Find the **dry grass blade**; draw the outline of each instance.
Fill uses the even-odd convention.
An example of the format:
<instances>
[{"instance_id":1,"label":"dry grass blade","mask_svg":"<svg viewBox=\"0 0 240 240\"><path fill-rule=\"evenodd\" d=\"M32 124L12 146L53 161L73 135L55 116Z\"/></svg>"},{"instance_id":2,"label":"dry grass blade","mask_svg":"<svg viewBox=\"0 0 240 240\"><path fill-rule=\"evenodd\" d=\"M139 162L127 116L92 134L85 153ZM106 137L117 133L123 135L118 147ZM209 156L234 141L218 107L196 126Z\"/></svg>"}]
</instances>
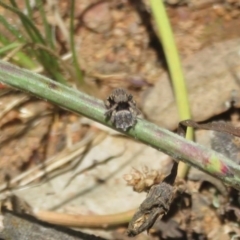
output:
<instances>
[{"instance_id":1,"label":"dry grass blade","mask_svg":"<svg viewBox=\"0 0 240 240\"><path fill-rule=\"evenodd\" d=\"M64 37L64 40L69 43L69 34L65 24L60 14L59 8L58 4L59 5L58 1L54 0L48 0L47 3L48 4L50 9L52 10L52 14L54 15L56 22L56 23Z\"/></svg>"},{"instance_id":2,"label":"dry grass blade","mask_svg":"<svg viewBox=\"0 0 240 240\"><path fill-rule=\"evenodd\" d=\"M83 140L78 143L74 145L73 145L71 149L67 149L64 151L56 155L45 161L44 166L41 164L25 172L14 178L7 183L0 185L0 191L2 191L6 190L6 189L9 185L11 186L18 183L18 187L22 188L36 180L42 177L46 174L48 174L54 171L68 163L84 152L86 145L92 141L94 145L99 139L94 132L91 132L85 136ZM2 195L3 197L5 194L5 192L3 192Z\"/></svg>"},{"instance_id":3,"label":"dry grass blade","mask_svg":"<svg viewBox=\"0 0 240 240\"><path fill-rule=\"evenodd\" d=\"M24 96L22 97L17 99L11 102L1 111L0 115L0 119L8 112L14 108L20 105L30 99L30 96Z\"/></svg>"}]
</instances>

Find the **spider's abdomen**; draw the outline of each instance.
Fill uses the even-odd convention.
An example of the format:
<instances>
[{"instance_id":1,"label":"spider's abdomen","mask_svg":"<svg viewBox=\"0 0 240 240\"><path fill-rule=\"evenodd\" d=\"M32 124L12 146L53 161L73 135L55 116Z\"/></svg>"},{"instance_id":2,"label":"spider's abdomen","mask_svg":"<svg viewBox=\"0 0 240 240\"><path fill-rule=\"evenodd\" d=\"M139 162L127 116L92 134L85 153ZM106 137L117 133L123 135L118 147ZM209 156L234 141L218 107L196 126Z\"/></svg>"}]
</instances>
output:
<instances>
[{"instance_id":1,"label":"spider's abdomen","mask_svg":"<svg viewBox=\"0 0 240 240\"><path fill-rule=\"evenodd\" d=\"M131 127L135 124L136 118L137 117L134 117L132 113L128 110L123 110L116 112L116 113L114 117L114 121L116 128L121 129L124 131L125 131L130 127Z\"/></svg>"}]
</instances>

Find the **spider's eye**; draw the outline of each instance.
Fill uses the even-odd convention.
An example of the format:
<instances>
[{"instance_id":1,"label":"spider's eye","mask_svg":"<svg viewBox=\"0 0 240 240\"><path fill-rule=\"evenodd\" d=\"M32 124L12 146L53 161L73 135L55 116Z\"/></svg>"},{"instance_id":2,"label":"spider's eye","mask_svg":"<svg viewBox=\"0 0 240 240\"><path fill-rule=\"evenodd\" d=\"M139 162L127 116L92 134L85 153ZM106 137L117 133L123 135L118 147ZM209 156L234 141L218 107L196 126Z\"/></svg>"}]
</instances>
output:
<instances>
[{"instance_id":1,"label":"spider's eye","mask_svg":"<svg viewBox=\"0 0 240 240\"><path fill-rule=\"evenodd\" d=\"M132 95L129 95L128 98L130 100L132 100Z\"/></svg>"}]
</instances>

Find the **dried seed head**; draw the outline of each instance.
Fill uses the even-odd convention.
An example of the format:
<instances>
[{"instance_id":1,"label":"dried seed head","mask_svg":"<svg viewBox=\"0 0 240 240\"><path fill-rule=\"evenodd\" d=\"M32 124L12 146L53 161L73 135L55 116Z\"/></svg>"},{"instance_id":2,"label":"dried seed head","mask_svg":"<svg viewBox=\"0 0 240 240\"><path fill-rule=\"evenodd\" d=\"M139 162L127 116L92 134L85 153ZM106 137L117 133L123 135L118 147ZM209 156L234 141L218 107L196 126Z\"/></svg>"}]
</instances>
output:
<instances>
[{"instance_id":1,"label":"dried seed head","mask_svg":"<svg viewBox=\"0 0 240 240\"><path fill-rule=\"evenodd\" d=\"M130 174L126 174L123 176L125 180L129 186L133 186L134 191L138 192L147 191L148 191L151 186L155 184L159 183L163 180L164 176L159 172L155 170L149 170L148 167L144 166L142 169L142 171L140 171L134 168L131 170Z\"/></svg>"}]
</instances>

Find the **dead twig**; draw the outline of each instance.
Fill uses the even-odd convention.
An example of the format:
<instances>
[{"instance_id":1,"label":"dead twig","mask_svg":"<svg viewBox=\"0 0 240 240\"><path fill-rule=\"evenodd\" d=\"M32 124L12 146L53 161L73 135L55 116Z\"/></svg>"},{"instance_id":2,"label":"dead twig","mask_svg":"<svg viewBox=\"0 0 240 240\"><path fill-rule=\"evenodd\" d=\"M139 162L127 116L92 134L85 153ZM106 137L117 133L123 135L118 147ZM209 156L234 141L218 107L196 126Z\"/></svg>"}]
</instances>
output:
<instances>
[{"instance_id":1,"label":"dead twig","mask_svg":"<svg viewBox=\"0 0 240 240\"><path fill-rule=\"evenodd\" d=\"M132 217L135 211L135 209L124 212L112 214L102 215L75 215L71 214L59 213L51 211L37 210L34 211L34 216L38 219L50 223L63 226L73 227L84 228L84 227L91 228L107 228L120 225L122 224L126 224Z\"/></svg>"}]
</instances>

